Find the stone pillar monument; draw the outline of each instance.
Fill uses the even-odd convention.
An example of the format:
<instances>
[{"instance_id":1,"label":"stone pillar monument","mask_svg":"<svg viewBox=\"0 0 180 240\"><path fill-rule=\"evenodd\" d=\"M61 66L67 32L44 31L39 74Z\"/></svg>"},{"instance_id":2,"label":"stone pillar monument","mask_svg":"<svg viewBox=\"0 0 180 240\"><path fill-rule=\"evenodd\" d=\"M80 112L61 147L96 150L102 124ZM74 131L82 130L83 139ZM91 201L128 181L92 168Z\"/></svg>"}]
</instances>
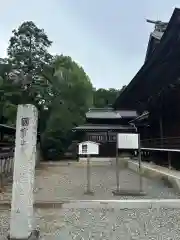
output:
<instances>
[{"instance_id":1,"label":"stone pillar monument","mask_svg":"<svg viewBox=\"0 0 180 240\"><path fill-rule=\"evenodd\" d=\"M35 172L36 151L37 133L38 112L35 106L29 104L25 105L19 105L18 107L16 125L16 133L15 152L14 167L13 182L12 199L11 208L10 231L9 239L27 239L31 237L36 232L33 228L33 221L34 223L33 214L33 203L34 201L33 196L33 192Z\"/></svg>"}]
</instances>

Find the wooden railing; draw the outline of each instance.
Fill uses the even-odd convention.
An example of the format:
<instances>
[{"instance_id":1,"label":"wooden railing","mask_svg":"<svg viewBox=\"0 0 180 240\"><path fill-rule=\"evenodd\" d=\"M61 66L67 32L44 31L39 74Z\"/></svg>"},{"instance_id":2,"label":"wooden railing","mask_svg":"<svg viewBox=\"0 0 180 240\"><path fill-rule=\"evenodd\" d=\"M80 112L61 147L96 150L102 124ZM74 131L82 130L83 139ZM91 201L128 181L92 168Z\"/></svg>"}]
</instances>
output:
<instances>
[{"instance_id":1,"label":"wooden railing","mask_svg":"<svg viewBox=\"0 0 180 240\"><path fill-rule=\"evenodd\" d=\"M147 139L141 140L141 147L144 148L148 148L165 149L179 149L180 151L180 137L168 137L166 138L157 138Z\"/></svg>"},{"instance_id":2,"label":"wooden railing","mask_svg":"<svg viewBox=\"0 0 180 240\"><path fill-rule=\"evenodd\" d=\"M14 153L13 150L8 151L10 152L1 152L0 155L0 192L2 192L4 188L4 187L12 176L13 170L14 157Z\"/></svg>"}]
</instances>

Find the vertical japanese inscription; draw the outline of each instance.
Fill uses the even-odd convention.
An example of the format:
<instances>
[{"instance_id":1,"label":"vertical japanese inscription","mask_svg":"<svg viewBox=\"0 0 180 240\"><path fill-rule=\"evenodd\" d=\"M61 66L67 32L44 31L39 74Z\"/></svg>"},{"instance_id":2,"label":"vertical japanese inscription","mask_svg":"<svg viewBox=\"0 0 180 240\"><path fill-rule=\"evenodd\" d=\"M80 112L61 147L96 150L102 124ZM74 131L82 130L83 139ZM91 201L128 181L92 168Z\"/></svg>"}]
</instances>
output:
<instances>
[{"instance_id":1,"label":"vertical japanese inscription","mask_svg":"<svg viewBox=\"0 0 180 240\"><path fill-rule=\"evenodd\" d=\"M21 137L21 146L25 145L25 143L26 143L24 138L26 137L27 128L29 124L29 118L22 118L21 121L21 130L20 128L21 135L20 133Z\"/></svg>"},{"instance_id":2,"label":"vertical japanese inscription","mask_svg":"<svg viewBox=\"0 0 180 240\"><path fill-rule=\"evenodd\" d=\"M88 147L87 144L83 144L82 147L82 154L87 154Z\"/></svg>"}]
</instances>

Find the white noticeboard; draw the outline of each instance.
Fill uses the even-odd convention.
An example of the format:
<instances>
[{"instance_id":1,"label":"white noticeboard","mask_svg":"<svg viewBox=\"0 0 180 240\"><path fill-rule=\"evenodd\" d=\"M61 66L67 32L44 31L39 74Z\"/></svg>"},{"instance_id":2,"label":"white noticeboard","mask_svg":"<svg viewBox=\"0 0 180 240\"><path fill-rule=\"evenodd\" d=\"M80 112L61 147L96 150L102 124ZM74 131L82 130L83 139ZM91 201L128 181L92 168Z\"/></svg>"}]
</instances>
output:
<instances>
[{"instance_id":1,"label":"white noticeboard","mask_svg":"<svg viewBox=\"0 0 180 240\"><path fill-rule=\"evenodd\" d=\"M118 149L136 149L136 151L139 147L139 134L133 133L119 133L117 136L117 145Z\"/></svg>"},{"instance_id":2,"label":"white noticeboard","mask_svg":"<svg viewBox=\"0 0 180 240\"><path fill-rule=\"evenodd\" d=\"M98 155L99 153L99 143L88 141L83 142L79 143L79 150L78 148L79 155Z\"/></svg>"}]
</instances>

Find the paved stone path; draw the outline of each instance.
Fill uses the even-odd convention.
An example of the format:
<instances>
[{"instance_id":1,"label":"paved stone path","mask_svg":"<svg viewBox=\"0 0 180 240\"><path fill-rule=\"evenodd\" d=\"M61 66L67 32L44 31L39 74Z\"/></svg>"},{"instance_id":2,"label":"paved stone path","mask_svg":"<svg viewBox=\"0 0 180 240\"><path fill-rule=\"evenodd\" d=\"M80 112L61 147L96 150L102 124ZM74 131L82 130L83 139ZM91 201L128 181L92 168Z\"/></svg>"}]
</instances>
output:
<instances>
[{"instance_id":1,"label":"paved stone path","mask_svg":"<svg viewBox=\"0 0 180 240\"><path fill-rule=\"evenodd\" d=\"M102 240L113 240L117 239L122 240L171 240L176 240L180 239L180 209L167 208L153 209L127 209L113 208L109 203L108 207L96 207L92 204L87 208L83 208L76 206L70 208L67 204L63 209L36 209L35 215L36 217L36 224L40 227L41 239L48 240L57 240L61 239L70 240ZM9 210L0 210L0 240L4 240L9 228L8 222L9 222Z\"/></svg>"},{"instance_id":2,"label":"paved stone path","mask_svg":"<svg viewBox=\"0 0 180 240\"><path fill-rule=\"evenodd\" d=\"M128 196L122 197L117 197L113 196L112 191L116 189L116 185L115 166L92 166L91 171L91 184L94 194L93 196L85 195L84 193L86 189L86 168L82 166L78 166L73 164L68 166L64 166L56 164L55 166L46 166L36 171L35 190L35 200L40 201L57 201L80 200L97 200L122 199L130 199L135 198L139 199L140 197L132 197ZM143 189L148 194L140 198L171 198L179 198L179 196L172 188L168 188L164 183L160 181L143 178ZM139 175L127 169L120 170L120 187L127 190L139 190ZM0 194L0 200L11 200L11 188L10 186L6 194Z\"/></svg>"}]
</instances>

